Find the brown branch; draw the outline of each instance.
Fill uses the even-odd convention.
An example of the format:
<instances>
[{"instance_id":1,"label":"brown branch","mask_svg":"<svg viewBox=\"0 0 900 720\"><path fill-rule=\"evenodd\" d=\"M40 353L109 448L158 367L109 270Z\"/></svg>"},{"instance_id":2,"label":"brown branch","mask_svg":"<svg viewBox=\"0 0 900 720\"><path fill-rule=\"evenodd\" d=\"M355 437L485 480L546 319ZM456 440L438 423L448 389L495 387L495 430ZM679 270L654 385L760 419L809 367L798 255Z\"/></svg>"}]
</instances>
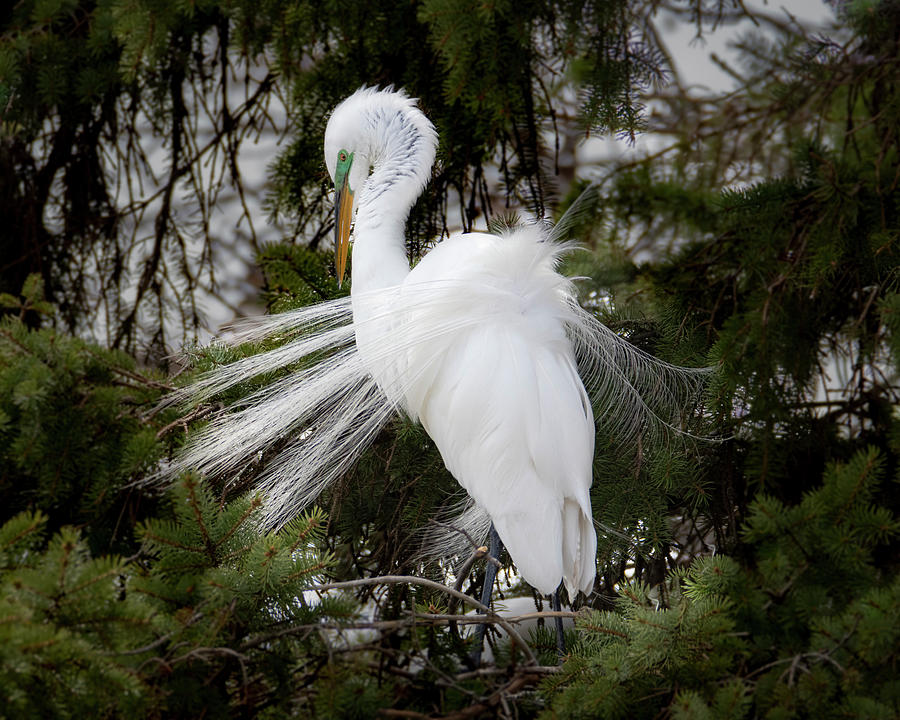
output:
<instances>
[{"instance_id":1,"label":"brown branch","mask_svg":"<svg viewBox=\"0 0 900 720\"><path fill-rule=\"evenodd\" d=\"M219 406L200 405L195 408L185 415L178 418L159 430L156 435L156 439L161 439L173 429L177 427L183 427L186 433L188 424L193 421L204 417L218 410Z\"/></svg>"},{"instance_id":2,"label":"brown branch","mask_svg":"<svg viewBox=\"0 0 900 720\"><path fill-rule=\"evenodd\" d=\"M417 585L439 591L461 600L467 604L485 612L490 621L495 623L504 629L515 644L519 645L526 656L528 663L532 665L537 665L537 660L533 652L509 621L493 612L489 607L455 589L435 581L413 576L407 576L386 575L356 580L316 585L309 589L320 591L335 589L349 589L372 585L391 584L402 584Z\"/></svg>"},{"instance_id":3,"label":"brown branch","mask_svg":"<svg viewBox=\"0 0 900 720\"><path fill-rule=\"evenodd\" d=\"M540 675L536 674L518 674L507 683L495 691L484 700L455 713L444 716L445 720L462 720L480 717L487 713L492 712L494 708L504 700L505 696L513 694L524 687L539 681Z\"/></svg>"}]
</instances>

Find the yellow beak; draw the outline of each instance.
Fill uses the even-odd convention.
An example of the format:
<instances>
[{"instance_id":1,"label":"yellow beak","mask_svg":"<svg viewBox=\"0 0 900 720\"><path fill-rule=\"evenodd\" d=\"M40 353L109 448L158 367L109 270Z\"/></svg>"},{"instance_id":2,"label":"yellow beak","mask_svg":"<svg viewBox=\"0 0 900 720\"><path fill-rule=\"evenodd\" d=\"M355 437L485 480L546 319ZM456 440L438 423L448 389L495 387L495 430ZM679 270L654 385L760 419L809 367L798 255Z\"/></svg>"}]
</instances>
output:
<instances>
[{"instance_id":1,"label":"yellow beak","mask_svg":"<svg viewBox=\"0 0 900 720\"><path fill-rule=\"evenodd\" d=\"M346 264L350 242L350 234L353 204L353 192L349 187L348 179L345 175L341 187L336 188L335 217L335 256L336 270L339 286L341 287L346 270Z\"/></svg>"}]
</instances>

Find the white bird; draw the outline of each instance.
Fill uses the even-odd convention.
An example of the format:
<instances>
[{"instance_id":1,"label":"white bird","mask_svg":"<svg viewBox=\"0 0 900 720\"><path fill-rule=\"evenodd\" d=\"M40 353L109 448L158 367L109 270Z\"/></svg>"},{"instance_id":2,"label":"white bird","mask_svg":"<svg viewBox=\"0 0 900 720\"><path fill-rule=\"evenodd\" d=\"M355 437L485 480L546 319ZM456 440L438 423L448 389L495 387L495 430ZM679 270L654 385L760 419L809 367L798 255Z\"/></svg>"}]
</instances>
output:
<instances>
[{"instance_id":1,"label":"white bird","mask_svg":"<svg viewBox=\"0 0 900 720\"><path fill-rule=\"evenodd\" d=\"M325 132L325 161L337 189L336 256L340 281L349 242L351 209L356 204L351 289L357 346L361 360L385 394L425 428L454 477L490 518L522 577L543 594L552 594L563 579L571 596L592 590L595 572L596 539L590 501L595 430L590 402L580 377L567 326L576 322L574 298L569 281L555 271L560 248L546 244L541 226L531 225L502 235L476 233L454 234L435 247L410 271L403 232L409 212L429 180L437 146L437 133L422 112L403 93L363 89L336 107ZM415 343L386 358L379 347L393 338L415 336L418 328L447 328L438 335ZM400 288L384 307L383 290Z\"/></svg>"},{"instance_id":2,"label":"white bird","mask_svg":"<svg viewBox=\"0 0 900 720\"><path fill-rule=\"evenodd\" d=\"M578 369L589 379L600 424L624 438L671 426L671 416L699 389L706 371L673 367L636 349L579 308L571 282L557 272L558 259L571 247L557 241L564 230L533 224L500 234L460 233L441 241L410 271L403 237L409 211L429 180L438 142L434 126L403 92L362 88L335 108L325 133L325 162L336 186L335 256L339 280L343 279L354 218L351 297L253 321L233 338L236 343L273 336L293 338L283 346L218 368L172 398L200 402L255 375L289 367L315 352L324 359L284 376L246 398L237 410L226 411L193 437L167 473L195 467L207 473L234 473L277 441L283 446L261 473L272 526L283 524L347 469L397 409L423 424L450 471L469 496L457 524L483 537L492 521L521 576L543 594L552 594L563 581L571 598L594 587L596 540L590 498L595 429L591 403ZM436 555L454 550L446 537L437 543Z\"/></svg>"}]
</instances>

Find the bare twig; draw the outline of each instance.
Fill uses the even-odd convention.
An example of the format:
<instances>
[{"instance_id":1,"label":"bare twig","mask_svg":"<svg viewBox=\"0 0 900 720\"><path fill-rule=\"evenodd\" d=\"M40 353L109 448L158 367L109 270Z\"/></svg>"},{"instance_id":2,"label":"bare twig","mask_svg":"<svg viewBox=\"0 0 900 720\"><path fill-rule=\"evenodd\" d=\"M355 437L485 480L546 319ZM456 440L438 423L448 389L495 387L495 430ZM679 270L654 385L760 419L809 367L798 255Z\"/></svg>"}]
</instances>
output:
<instances>
[{"instance_id":1,"label":"bare twig","mask_svg":"<svg viewBox=\"0 0 900 720\"><path fill-rule=\"evenodd\" d=\"M494 622L505 630L515 644L519 645L526 656L529 664L537 664L537 660L529 646L509 622L492 612L489 607L461 592L438 582L413 576L403 576L388 575L313 586L311 589L319 591L334 589L348 589L370 585L393 584L410 584L425 587L445 593L487 613L489 617L495 618Z\"/></svg>"}]
</instances>

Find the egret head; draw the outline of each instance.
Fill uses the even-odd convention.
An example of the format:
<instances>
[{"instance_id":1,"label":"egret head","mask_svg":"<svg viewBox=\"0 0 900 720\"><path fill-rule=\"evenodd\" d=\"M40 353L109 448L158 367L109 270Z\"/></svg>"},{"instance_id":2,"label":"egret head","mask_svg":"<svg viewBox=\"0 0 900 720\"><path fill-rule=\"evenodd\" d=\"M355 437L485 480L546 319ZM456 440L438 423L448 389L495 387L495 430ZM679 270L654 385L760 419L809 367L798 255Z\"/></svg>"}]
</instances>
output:
<instances>
[{"instance_id":1,"label":"egret head","mask_svg":"<svg viewBox=\"0 0 900 720\"><path fill-rule=\"evenodd\" d=\"M342 283L345 272L351 225L357 200L356 193L360 190L368 175L371 162L370 157L371 138L367 135L364 123L366 115L362 103L366 96L360 91L351 96L336 107L326 127L324 147L326 166L335 184L335 258L339 287Z\"/></svg>"},{"instance_id":2,"label":"egret head","mask_svg":"<svg viewBox=\"0 0 900 720\"><path fill-rule=\"evenodd\" d=\"M343 279L349 245L350 230L360 193L372 167L377 172L381 169L380 182L391 187L393 193L391 206L406 213L429 180L437 146L437 135L434 127L406 93L390 88L361 88L336 107L326 127L324 148L326 165L335 185L335 258L339 284Z\"/></svg>"}]
</instances>

